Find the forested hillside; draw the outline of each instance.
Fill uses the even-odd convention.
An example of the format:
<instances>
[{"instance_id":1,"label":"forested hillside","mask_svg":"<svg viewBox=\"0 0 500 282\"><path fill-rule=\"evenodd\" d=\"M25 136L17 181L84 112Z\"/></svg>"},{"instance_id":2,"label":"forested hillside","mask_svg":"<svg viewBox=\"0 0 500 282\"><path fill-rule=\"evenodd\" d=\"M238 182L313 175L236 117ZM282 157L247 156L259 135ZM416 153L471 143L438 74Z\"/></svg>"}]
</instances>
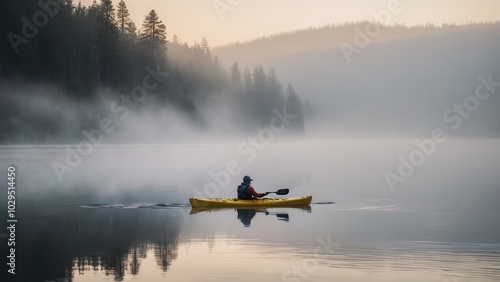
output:
<instances>
[{"instance_id":1,"label":"forested hillside","mask_svg":"<svg viewBox=\"0 0 500 282\"><path fill-rule=\"evenodd\" d=\"M206 37L191 46L180 41L162 22L161 17L152 9L141 24L132 22L125 1L120 1L115 7L111 0L102 0L89 6L74 3L70 0L37 1L21 0L13 4L4 0L0 5L1 32L3 39L0 48L0 133L0 141L4 143L33 142L65 143L80 139L81 131L86 128L98 127L99 120L111 112L119 115L115 122L119 128L125 129L124 117L131 113L135 115L146 115L160 127L156 131L165 129L168 138L168 122L162 114L166 111L183 114L197 130L210 130L211 125L219 120L209 120L203 113L208 111L215 112L226 109L227 115L216 116L231 121L230 130L247 132L266 126L273 114L273 109L293 111L296 116L288 130L302 132L304 128L301 99L290 85L286 93L274 70L265 70L258 65L251 71L247 69L240 70L236 62L231 71L221 67L218 56L213 56Z\"/></svg>"},{"instance_id":2,"label":"forested hillside","mask_svg":"<svg viewBox=\"0 0 500 282\"><path fill-rule=\"evenodd\" d=\"M307 131L309 135L376 137L415 137L428 136L435 127L449 128L449 136L472 137L499 137L500 102L499 89L488 88L492 93L487 100L469 107L475 113L461 114L457 110L472 99L476 88L486 80L493 84L500 80L500 22L482 23L472 23L464 25L444 24L440 26L429 24L417 26L391 25L387 26L371 22L354 22L283 33L246 42L214 48L213 52L221 57L221 65L230 66L234 58L240 58L239 66L251 66L259 62L265 62L264 67L273 67L283 80L293 81L298 92L313 105L314 115L309 115ZM460 123L459 131L449 127Z\"/></svg>"}]
</instances>

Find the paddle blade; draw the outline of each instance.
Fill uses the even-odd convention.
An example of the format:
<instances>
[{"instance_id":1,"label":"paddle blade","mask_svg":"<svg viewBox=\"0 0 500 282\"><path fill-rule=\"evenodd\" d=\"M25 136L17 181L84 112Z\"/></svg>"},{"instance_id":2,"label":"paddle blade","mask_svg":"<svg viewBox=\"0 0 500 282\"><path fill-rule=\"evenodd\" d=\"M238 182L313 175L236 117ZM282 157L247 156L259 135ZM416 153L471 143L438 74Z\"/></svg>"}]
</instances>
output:
<instances>
[{"instance_id":1,"label":"paddle blade","mask_svg":"<svg viewBox=\"0 0 500 282\"><path fill-rule=\"evenodd\" d=\"M281 214L283 213L277 213L279 214L275 214L277 215L277 219L280 220L287 222L289 221L289 215L287 213Z\"/></svg>"},{"instance_id":2,"label":"paddle blade","mask_svg":"<svg viewBox=\"0 0 500 282\"><path fill-rule=\"evenodd\" d=\"M276 191L276 194L279 195L287 195L289 193L289 189L287 188L283 189L280 189Z\"/></svg>"},{"instance_id":3,"label":"paddle blade","mask_svg":"<svg viewBox=\"0 0 500 282\"><path fill-rule=\"evenodd\" d=\"M285 219L289 219L289 217L288 213L278 213L275 215L279 218Z\"/></svg>"}]
</instances>

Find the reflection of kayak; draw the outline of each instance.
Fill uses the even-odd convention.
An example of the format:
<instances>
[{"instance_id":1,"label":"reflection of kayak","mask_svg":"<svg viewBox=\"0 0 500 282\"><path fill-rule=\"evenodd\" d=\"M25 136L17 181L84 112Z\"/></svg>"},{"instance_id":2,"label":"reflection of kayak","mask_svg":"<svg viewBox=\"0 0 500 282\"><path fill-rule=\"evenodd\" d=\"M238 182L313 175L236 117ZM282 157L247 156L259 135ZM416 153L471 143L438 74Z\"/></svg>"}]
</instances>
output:
<instances>
[{"instance_id":1,"label":"reflection of kayak","mask_svg":"<svg viewBox=\"0 0 500 282\"><path fill-rule=\"evenodd\" d=\"M249 200L234 199L224 198L208 199L192 198L189 199L190 203L193 208L218 207L278 207L293 206L306 205L311 204L312 196L304 196L306 197L294 198L265 198Z\"/></svg>"},{"instance_id":2,"label":"reflection of kayak","mask_svg":"<svg viewBox=\"0 0 500 282\"><path fill-rule=\"evenodd\" d=\"M191 215L206 212L213 212L229 210L233 210L236 208L234 207L193 207L190 212ZM236 207L237 210L255 210L256 212L260 212L265 213L269 211L274 208L279 208L281 207ZM282 207L283 208L290 209L298 209L307 212L311 212L311 206L309 205L300 205L296 206L288 206Z\"/></svg>"}]
</instances>

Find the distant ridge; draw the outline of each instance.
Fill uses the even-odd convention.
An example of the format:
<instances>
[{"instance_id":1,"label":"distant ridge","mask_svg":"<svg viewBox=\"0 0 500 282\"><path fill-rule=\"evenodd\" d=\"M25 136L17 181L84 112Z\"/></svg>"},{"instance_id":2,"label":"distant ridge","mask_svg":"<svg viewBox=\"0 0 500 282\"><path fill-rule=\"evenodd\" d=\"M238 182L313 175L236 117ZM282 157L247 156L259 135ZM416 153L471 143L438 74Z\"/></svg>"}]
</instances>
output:
<instances>
[{"instance_id":1,"label":"distant ridge","mask_svg":"<svg viewBox=\"0 0 500 282\"><path fill-rule=\"evenodd\" d=\"M337 26L327 26L283 33L261 38L245 43L237 43L213 49L225 67L237 62L242 69L262 65L265 69L272 66L280 75L279 79L284 82L293 81L295 88L312 106L316 120L306 125L309 131L327 135L346 136L428 136L435 127L447 128L449 136L474 137L499 137L500 103L500 88L487 100L473 107L474 113L464 114L467 118L459 116L457 109L473 94L481 78L491 77L494 82L500 81L500 22L476 23L467 25L381 26L366 21ZM360 34L368 28L377 29L381 30L360 47ZM354 46L358 49L348 57L342 46ZM460 122L460 130L449 129L453 124L455 129Z\"/></svg>"},{"instance_id":2,"label":"distant ridge","mask_svg":"<svg viewBox=\"0 0 500 282\"><path fill-rule=\"evenodd\" d=\"M242 42L235 42L213 48L213 52L219 56L224 64L229 66L235 61L243 63L253 61L250 65L262 63L269 58L274 58L297 54L335 49L343 42L352 44L357 29L364 31L367 25L377 25L380 29L380 34L370 39L371 43L419 37L428 35L448 33L454 31L459 31L483 28L495 28L500 30L500 22L478 23L473 23L466 25L445 24L438 26L431 24L409 26L396 24L387 26L367 21L361 21L337 25L331 24L319 27L311 27L292 31L288 31L267 36L259 37L255 39ZM253 50L259 50L258 54Z\"/></svg>"}]
</instances>

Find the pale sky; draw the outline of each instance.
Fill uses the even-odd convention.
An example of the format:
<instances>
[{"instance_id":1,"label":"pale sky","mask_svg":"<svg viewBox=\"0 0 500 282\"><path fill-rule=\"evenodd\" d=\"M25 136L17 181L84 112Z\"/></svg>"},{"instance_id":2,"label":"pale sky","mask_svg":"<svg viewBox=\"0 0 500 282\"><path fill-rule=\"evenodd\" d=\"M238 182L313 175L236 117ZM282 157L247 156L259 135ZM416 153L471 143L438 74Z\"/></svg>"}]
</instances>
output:
<instances>
[{"instance_id":1,"label":"pale sky","mask_svg":"<svg viewBox=\"0 0 500 282\"><path fill-rule=\"evenodd\" d=\"M167 36L170 41L175 33L181 42L186 42L190 45L201 40L203 36L207 38L211 47L237 41L244 41L267 35L310 27L322 26L331 23L336 24L361 20L375 20L373 14L385 9L390 16L389 24L396 23L403 23L409 25L431 22L435 24L448 23L465 24L469 22L500 21L500 0L494 0L125 0L136 26L140 28L146 14L154 8L167 28ZM82 4L91 4L93 0L82 0ZM391 1L395 6L390 13L389 8ZM113 0L115 7L119 0ZM219 12L214 6L218 4Z\"/></svg>"}]
</instances>

